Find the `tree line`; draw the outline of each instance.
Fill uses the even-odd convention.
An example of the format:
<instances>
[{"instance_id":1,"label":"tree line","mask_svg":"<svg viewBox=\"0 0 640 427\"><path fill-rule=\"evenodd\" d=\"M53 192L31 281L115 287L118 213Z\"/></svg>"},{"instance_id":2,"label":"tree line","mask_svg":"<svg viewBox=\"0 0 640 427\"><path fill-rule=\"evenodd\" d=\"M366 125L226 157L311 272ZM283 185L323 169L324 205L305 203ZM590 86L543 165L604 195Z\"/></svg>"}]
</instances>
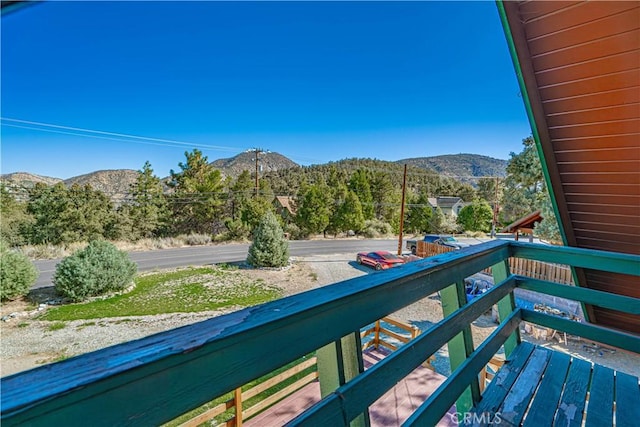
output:
<instances>
[{"instance_id":1,"label":"tree line","mask_svg":"<svg viewBox=\"0 0 640 427\"><path fill-rule=\"evenodd\" d=\"M185 152L185 159L164 183L155 173L149 161L144 164L123 203L116 205L106 194L87 185L74 185L68 188L61 183L52 186L37 184L28 190L27 200L21 201L4 185L0 188L1 230L2 239L12 246L28 244L62 244L99 238L111 240L132 240L196 233L215 236L218 240L247 238L267 212L275 212L274 200L276 195L290 196L295 214L279 218L285 231L295 238L321 233L334 235L351 232L372 236L397 232L399 228L402 191L402 166L373 159L352 159L331 163L269 172L260 177L258 192L255 188L255 175L246 170L235 178L222 176L221 172L213 167L200 150ZM404 229L408 232L449 233L459 231L489 231L493 217L492 207L496 202L500 208L499 223L508 223L536 209L545 208L552 214L533 140L527 137L522 153L511 153L506 179L479 179L476 187L423 169L410 168L407 183ZM458 196L468 203L459 214L457 221L432 208L428 199L437 196Z\"/></svg>"}]
</instances>

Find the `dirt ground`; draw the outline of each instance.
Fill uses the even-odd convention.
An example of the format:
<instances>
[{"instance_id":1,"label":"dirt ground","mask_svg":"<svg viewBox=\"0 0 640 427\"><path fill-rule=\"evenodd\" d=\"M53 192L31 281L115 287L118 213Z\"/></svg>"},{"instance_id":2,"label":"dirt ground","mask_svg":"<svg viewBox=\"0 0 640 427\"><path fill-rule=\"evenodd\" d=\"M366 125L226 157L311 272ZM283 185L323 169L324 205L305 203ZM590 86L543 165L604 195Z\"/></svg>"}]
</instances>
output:
<instances>
[{"instance_id":1,"label":"dirt ground","mask_svg":"<svg viewBox=\"0 0 640 427\"><path fill-rule=\"evenodd\" d=\"M141 316L133 318L99 319L91 322L83 321L66 322L64 328L56 329L52 322L36 320L38 315L47 307L38 303L53 298L51 289L37 293L35 303L24 301L7 302L0 307L0 337L0 375L5 376L41 365L187 324L194 323L229 311L222 311L199 313L183 313L155 316ZM372 274L373 270L358 265L353 258L353 254L336 254L293 259L291 267L279 270L243 270L244 274L254 279L261 279L282 289L285 296L291 295L358 276ZM564 335L558 334L551 339L535 338L532 334L526 333L522 324L521 329L523 339L637 376L640 376L640 356L624 351L596 345L589 341L579 340L574 337L567 337L568 342L564 344ZM395 318L412 324L424 331L443 318L439 295L432 295L393 314ZM489 314L484 314L472 324L472 333L476 346L497 327ZM436 354L435 369L445 375L450 372L446 346Z\"/></svg>"}]
</instances>

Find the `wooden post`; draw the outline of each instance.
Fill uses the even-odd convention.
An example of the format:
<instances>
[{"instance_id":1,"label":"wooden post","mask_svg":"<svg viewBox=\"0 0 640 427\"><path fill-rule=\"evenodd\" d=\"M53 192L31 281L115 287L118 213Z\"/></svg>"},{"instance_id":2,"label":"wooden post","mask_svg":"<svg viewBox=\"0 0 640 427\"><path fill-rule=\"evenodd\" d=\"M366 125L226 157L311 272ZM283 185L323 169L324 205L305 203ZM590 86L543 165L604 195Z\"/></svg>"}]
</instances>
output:
<instances>
[{"instance_id":1,"label":"wooden post","mask_svg":"<svg viewBox=\"0 0 640 427\"><path fill-rule=\"evenodd\" d=\"M466 360L469 355L474 351L473 340L470 325L467 325L461 332L448 343L448 347L451 370L453 371ZM446 317L466 304L466 295L464 281L460 280L444 289L440 292L444 317ZM480 392L478 378L476 377L469 387L460 396L456 402L456 412L461 413L469 411L480 399Z\"/></svg>"},{"instance_id":2,"label":"wooden post","mask_svg":"<svg viewBox=\"0 0 640 427\"><path fill-rule=\"evenodd\" d=\"M497 303L500 321L507 318L515 308L515 302L513 294L512 292ZM492 266L492 270L493 280L496 285L506 279L510 274L508 260L506 259ZM516 329L507 339L504 344L505 354L505 358L509 357L515 348L520 342L520 334L519 329Z\"/></svg>"},{"instance_id":3,"label":"wooden post","mask_svg":"<svg viewBox=\"0 0 640 427\"><path fill-rule=\"evenodd\" d=\"M317 350L317 356L318 376L320 384L321 396L323 398L331 394L339 387L355 377L364 371L364 364L361 351L362 345L359 332L355 332ZM370 423L368 411L366 411L354 419L350 424L351 427L369 427Z\"/></svg>"},{"instance_id":4,"label":"wooden post","mask_svg":"<svg viewBox=\"0 0 640 427\"><path fill-rule=\"evenodd\" d=\"M235 421L234 425L238 427L242 427L243 422L242 409L242 388L236 388L234 392L234 397L235 417Z\"/></svg>"},{"instance_id":5,"label":"wooden post","mask_svg":"<svg viewBox=\"0 0 640 427\"><path fill-rule=\"evenodd\" d=\"M402 252L403 228L404 220L404 212L405 202L406 186L407 168L407 164L405 164L404 167L403 183L402 188L401 209L400 216L399 234L398 251L397 255L401 256Z\"/></svg>"},{"instance_id":6,"label":"wooden post","mask_svg":"<svg viewBox=\"0 0 640 427\"><path fill-rule=\"evenodd\" d=\"M374 337L374 346L377 351L379 348L380 337L379 339L380 331L380 320L377 320L375 323L374 332L375 330Z\"/></svg>"}]
</instances>

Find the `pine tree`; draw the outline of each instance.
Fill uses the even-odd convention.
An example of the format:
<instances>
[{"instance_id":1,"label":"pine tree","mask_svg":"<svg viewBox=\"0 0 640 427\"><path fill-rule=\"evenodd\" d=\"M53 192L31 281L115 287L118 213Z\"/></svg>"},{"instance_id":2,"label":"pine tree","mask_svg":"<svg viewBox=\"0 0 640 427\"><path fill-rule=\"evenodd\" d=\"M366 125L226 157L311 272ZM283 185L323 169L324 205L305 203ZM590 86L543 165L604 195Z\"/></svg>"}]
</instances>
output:
<instances>
[{"instance_id":1,"label":"pine tree","mask_svg":"<svg viewBox=\"0 0 640 427\"><path fill-rule=\"evenodd\" d=\"M365 224L365 220L362 206L358 197L353 191L349 191L343 203L337 208L337 218L336 223L338 231L342 231L345 232L351 230L357 233L363 229Z\"/></svg>"},{"instance_id":2,"label":"pine tree","mask_svg":"<svg viewBox=\"0 0 640 427\"><path fill-rule=\"evenodd\" d=\"M155 236L157 232L167 217L167 210L166 201L160 179L154 175L153 170L148 160L143 166L142 170L138 171L138 176L135 183L131 184L131 194L133 198L133 202L128 212L132 222L133 232L133 238L142 237L146 238Z\"/></svg>"},{"instance_id":3,"label":"pine tree","mask_svg":"<svg viewBox=\"0 0 640 427\"><path fill-rule=\"evenodd\" d=\"M330 212L329 208L330 204L329 195L329 188L314 184L307 187L305 192L299 200L296 215L296 223L305 233L312 234L323 233L329 224L330 216Z\"/></svg>"},{"instance_id":4,"label":"pine tree","mask_svg":"<svg viewBox=\"0 0 640 427\"><path fill-rule=\"evenodd\" d=\"M412 232L418 232L425 233L430 229L430 225L433 215L433 209L429 201L428 193L422 192L419 195L411 197L411 201L407 210L407 218L405 224L406 230Z\"/></svg>"},{"instance_id":5,"label":"pine tree","mask_svg":"<svg viewBox=\"0 0 640 427\"><path fill-rule=\"evenodd\" d=\"M185 151L186 163L178 163L182 171L178 172L171 171L171 180L169 184L175 191L171 199L173 214L173 231L180 233L200 233L207 234L212 233L215 224L222 221L224 208L223 195L223 182L220 172L207 162L207 157L202 155L201 151L195 149L190 153Z\"/></svg>"},{"instance_id":6,"label":"pine tree","mask_svg":"<svg viewBox=\"0 0 640 427\"><path fill-rule=\"evenodd\" d=\"M289 256L289 246L282 229L274 213L269 210L263 217L255 231L254 235L254 239L249 249L247 262L255 267L281 267L287 265Z\"/></svg>"},{"instance_id":7,"label":"pine tree","mask_svg":"<svg viewBox=\"0 0 640 427\"><path fill-rule=\"evenodd\" d=\"M362 169L358 169L351 177L349 184L349 189L354 192L357 196L362 208L362 212L365 220L374 218L374 213L373 198L371 192L370 183L366 171Z\"/></svg>"}]
</instances>

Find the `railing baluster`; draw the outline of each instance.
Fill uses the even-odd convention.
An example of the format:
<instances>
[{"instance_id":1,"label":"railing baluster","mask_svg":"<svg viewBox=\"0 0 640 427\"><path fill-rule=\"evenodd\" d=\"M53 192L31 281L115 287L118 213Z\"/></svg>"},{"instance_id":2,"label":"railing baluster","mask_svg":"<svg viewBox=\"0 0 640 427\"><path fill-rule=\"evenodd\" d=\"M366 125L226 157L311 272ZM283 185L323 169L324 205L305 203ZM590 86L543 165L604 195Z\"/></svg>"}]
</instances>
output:
<instances>
[{"instance_id":1,"label":"railing baluster","mask_svg":"<svg viewBox=\"0 0 640 427\"><path fill-rule=\"evenodd\" d=\"M497 304L500 320L506 319L515 309L515 302L513 293L510 294L501 299ZM492 266L492 271L494 283L499 283L505 280L510 275L509 268L509 264L508 260L504 260ZM515 348L520 342L520 336L519 329L516 329L509 337L504 344L505 356L508 358Z\"/></svg>"}]
</instances>

